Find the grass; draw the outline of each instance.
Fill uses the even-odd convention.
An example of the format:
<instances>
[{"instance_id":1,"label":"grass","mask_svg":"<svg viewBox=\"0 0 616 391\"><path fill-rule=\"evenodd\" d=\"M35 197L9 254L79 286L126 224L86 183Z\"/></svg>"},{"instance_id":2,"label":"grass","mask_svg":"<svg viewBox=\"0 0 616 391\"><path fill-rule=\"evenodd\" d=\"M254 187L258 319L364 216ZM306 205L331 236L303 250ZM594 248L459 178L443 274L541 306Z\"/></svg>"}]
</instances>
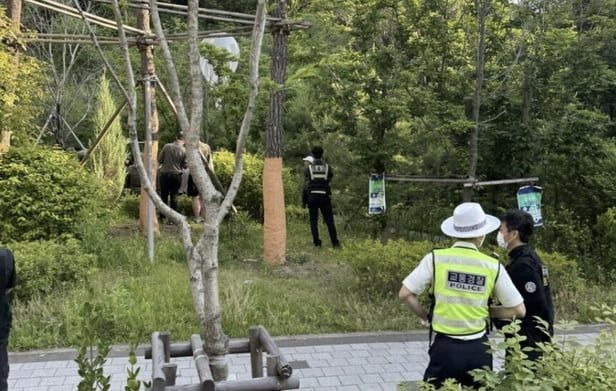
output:
<instances>
[{"instance_id":1,"label":"grass","mask_svg":"<svg viewBox=\"0 0 616 391\"><path fill-rule=\"evenodd\" d=\"M246 337L249 325L262 324L274 335L390 330L405 330L419 328L418 320L393 297L379 298L366 297L348 265L337 261L336 250L312 248L308 224L301 215L288 219L288 266L276 268L265 267L261 261L262 247L262 231L260 225L241 215L225 223L221 229L219 281L224 330L230 337ZM97 239L100 243L92 247L103 262L92 274L87 286L77 286L23 303L14 303L14 326L10 336L11 351L80 345L79 331L86 320L82 310L84 302L92 303L97 310L94 322L99 334L111 343L147 342L153 330L170 330L173 340L188 340L190 335L199 331L190 293L187 269L181 245L167 225L157 243L156 263L146 261L143 237L123 220L123 228L112 230L112 236ZM606 303L616 303L616 288L589 285L577 306L586 308L600 297ZM342 242L350 239L342 233ZM558 314L561 319L570 314Z\"/></svg>"}]
</instances>

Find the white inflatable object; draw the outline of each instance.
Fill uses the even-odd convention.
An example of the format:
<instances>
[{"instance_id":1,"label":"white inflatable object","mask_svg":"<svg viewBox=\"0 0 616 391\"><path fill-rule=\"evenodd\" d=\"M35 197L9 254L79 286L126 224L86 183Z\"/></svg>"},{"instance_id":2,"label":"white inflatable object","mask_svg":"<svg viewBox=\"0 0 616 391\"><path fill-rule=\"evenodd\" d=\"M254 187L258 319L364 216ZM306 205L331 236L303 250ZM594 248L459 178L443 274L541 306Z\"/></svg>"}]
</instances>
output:
<instances>
[{"instance_id":1,"label":"white inflatable object","mask_svg":"<svg viewBox=\"0 0 616 391\"><path fill-rule=\"evenodd\" d=\"M239 58L240 52L240 48L235 38L228 36L223 37L206 38L201 41L201 43L207 43L219 48L226 50L235 57ZM201 57L200 60L200 66L202 74L206 81L211 84L215 84L219 82L219 75L217 75L213 67L209 62L207 58ZM238 61L229 61L226 66L233 72L235 72L238 66Z\"/></svg>"}]
</instances>

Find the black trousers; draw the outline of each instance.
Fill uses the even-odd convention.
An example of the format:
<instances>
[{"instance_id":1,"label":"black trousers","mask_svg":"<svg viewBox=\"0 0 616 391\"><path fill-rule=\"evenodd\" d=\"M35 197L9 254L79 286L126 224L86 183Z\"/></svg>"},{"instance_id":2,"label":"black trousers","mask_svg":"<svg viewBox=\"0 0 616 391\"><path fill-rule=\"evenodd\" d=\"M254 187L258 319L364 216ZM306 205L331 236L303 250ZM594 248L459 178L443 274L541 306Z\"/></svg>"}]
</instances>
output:
<instances>
[{"instance_id":1,"label":"black trousers","mask_svg":"<svg viewBox=\"0 0 616 391\"><path fill-rule=\"evenodd\" d=\"M488 352L489 347L486 343L488 340L487 336L468 341L451 338L440 334L437 334L429 350L430 361L425 373L423 380L433 384L438 389L446 379L453 378L459 381L462 385L474 387L479 387L473 380L472 376L468 372L474 369L479 369L485 366L492 369L492 354Z\"/></svg>"},{"instance_id":2,"label":"black trousers","mask_svg":"<svg viewBox=\"0 0 616 391\"><path fill-rule=\"evenodd\" d=\"M168 173L164 172L159 174L160 182L160 192L163 202L169 206L173 209L177 211L177 198L181 184L181 173Z\"/></svg>"},{"instance_id":3,"label":"black trousers","mask_svg":"<svg viewBox=\"0 0 616 391\"><path fill-rule=\"evenodd\" d=\"M0 391L7 391L8 389L9 364L8 359L8 336L5 338L0 337Z\"/></svg>"},{"instance_id":4,"label":"black trousers","mask_svg":"<svg viewBox=\"0 0 616 391\"><path fill-rule=\"evenodd\" d=\"M330 197L326 194L314 194L312 193L308 195L307 202L309 211L311 231L314 245L317 246L321 246L321 241L319 237L318 226L318 212L321 211L325 223L328 229L330 238L333 246L335 247L339 246L339 242L337 236Z\"/></svg>"}]
</instances>

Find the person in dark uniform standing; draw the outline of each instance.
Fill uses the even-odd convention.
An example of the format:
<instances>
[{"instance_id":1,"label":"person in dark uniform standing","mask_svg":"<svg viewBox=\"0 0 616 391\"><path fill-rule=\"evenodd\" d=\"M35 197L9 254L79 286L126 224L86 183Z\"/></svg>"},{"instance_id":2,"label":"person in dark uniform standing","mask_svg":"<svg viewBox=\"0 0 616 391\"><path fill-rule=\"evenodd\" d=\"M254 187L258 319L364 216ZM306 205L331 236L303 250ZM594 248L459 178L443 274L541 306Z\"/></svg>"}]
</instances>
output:
<instances>
[{"instance_id":1,"label":"person in dark uniform standing","mask_svg":"<svg viewBox=\"0 0 616 391\"><path fill-rule=\"evenodd\" d=\"M311 231L314 245L321 248L321 241L319 237L318 226L318 212L321 211L324 221L327 226L332 244L335 248L340 246L335 226L331 200L331 191L329 183L334 174L331 166L322 160L324 151L322 147L318 146L314 146L311 152L314 159L312 163L304 167L305 186L303 191L302 202L304 207L308 207L309 211Z\"/></svg>"},{"instance_id":2,"label":"person in dark uniform standing","mask_svg":"<svg viewBox=\"0 0 616 391\"><path fill-rule=\"evenodd\" d=\"M3 247L0 251L0 391L8 391L9 364L8 359L8 347L9 335L12 323L12 316L8 294L16 284L16 276L14 259L11 251Z\"/></svg>"},{"instance_id":3,"label":"person in dark uniform standing","mask_svg":"<svg viewBox=\"0 0 616 391\"><path fill-rule=\"evenodd\" d=\"M398 297L421 319L421 324L436 335L429 348L430 360L424 374L424 380L439 388L446 379L454 378L467 387L476 385L469 371L485 367L492 368L492 355L487 344L487 329L489 317L507 319L524 316L525 308L522 297L513 284L507 272L497 260L479 251L486 235L498 229L500 222L498 218L486 214L478 203L467 202L457 206L452 216L442 222L441 231L446 235L457 240L451 248L434 250L426 255L419 264L403 281ZM424 309L417 297L428 289L433 303L429 312ZM489 299L494 295L501 302L500 306L489 306Z\"/></svg>"},{"instance_id":4,"label":"person in dark uniform standing","mask_svg":"<svg viewBox=\"0 0 616 391\"><path fill-rule=\"evenodd\" d=\"M523 296L526 307L526 316L521 319L521 326L520 335L526 336L526 340L520 343L522 348L527 347L536 348L538 342L550 342L553 335L554 310L548 277L548 270L534 250L527 244L533 233L534 227L534 221L531 215L521 210L510 210L501 217L501 224L497 238L498 245L508 251L510 261L506 267L516 287ZM530 360L537 360L541 354L537 349L525 352ZM548 324L547 335L535 317L539 317Z\"/></svg>"}]
</instances>

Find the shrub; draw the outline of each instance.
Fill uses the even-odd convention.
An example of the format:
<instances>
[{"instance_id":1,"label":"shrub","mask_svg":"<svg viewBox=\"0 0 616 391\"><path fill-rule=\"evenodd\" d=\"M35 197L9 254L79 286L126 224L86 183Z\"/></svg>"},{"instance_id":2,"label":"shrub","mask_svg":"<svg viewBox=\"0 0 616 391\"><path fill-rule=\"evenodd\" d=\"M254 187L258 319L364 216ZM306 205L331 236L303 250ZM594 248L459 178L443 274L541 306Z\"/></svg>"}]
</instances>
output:
<instances>
[{"instance_id":1,"label":"shrub","mask_svg":"<svg viewBox=\"0 0 616 391\"><path fill-rule=\"evenodd\" d=\"M83 253L78 240L70 239L62 243L51 241L27 242L14 242L10 246L15 255L16 267L18 278L18 285L15 290L17 297L23 300L27 300L38 294L47 294L65 287L71 287L86 280L95 263L96 256Z\"/></svg>"},{"instance_id":2,"label":"shrub","mask_svg":"<svg viewBox=\"0 0 616 391\"><path fill-rule=\"evenodd\" d=\"M593 248L593 259L591 262L596 263L595 267L598 272L605 271L604 275L607 279L612 280L616 279L616 207L609 209L599 217L594 229L595 244Z\"/></svg>"},{"instance_id":3,"label":"shrub","mask_svg":"<svg viewBox=\"0 0 616 391\"><path fill-rule=\"evenodd\" d=\"M21 148L11 148L10 152L3 156L0 166L0 241L26 241L42 239L49 239L73 232L83 210L92 210L100 208L106 198L107 192L94 177L81 167L74 157L60 150L36 147L25 147Z\"/></svg>"},{"instance_id":4,"label":"shrub","mask_svg":"<svg viewBox=\"0 0 616 391\"><path fill-rule=\"evenodd\" d=\"M242 181L236 198L234 204L238 207L245 210L252 216L256 218L261 218L263 214L262 183L263 162L262 158L251 154L244 154L244 160ZM219 151L213 153L213 158L217 175L225 188L228 188L232 178L235 164L235 157L233 153L226 151ZM299 176L292 174L290 169L283 167L283 183L285 195L285 203L290 204L295 204L299 203L301 199L300 194Z\"/></svg>"},{"instance_id":5,"label":"shrub","mask_svg":"<svg viewBox=\"0 0 616 391\"><path fill-rule=\"evenodd\" d=\"M386 245L374 240L357 241L345 242L343 249L338 253L340 258L350 265L358 281L359 289L368 295L389 296L397 294L401 286L402 281L418 264L423 257L435 247L431 242L408 242L401 240L391 241Z\"/></svg>"}]
</instances>

